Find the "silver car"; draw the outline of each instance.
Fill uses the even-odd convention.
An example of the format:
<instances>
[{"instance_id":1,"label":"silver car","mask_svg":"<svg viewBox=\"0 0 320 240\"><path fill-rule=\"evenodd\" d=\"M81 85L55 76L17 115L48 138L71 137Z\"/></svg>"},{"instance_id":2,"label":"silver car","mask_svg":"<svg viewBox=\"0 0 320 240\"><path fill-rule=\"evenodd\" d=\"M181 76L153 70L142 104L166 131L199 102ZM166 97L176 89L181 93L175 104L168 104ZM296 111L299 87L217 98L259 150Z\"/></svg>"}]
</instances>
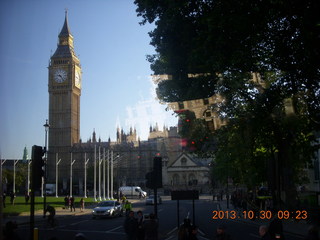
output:
<instances>
[{"instance_id":1,"label":"silver car","mask_svg":"<svg viewBox=\"0 0 320 240\"><path fill-rule=\"evenodd\" d=\"M99 205L93 209L92 214L93 218L98 217L111 217L122 216L123 214L123 209L120 203L120 202L113 200L109 200L107 201L103 201L97 204Z\"/></svg>"},{"instance_id":2,"label":"silver car","mask_svg":"<svg viewBox=\"0 0 320 240\"><path fill-rule=\"evenodd\" d=\"M146 200L146 205L153 205L155 201L154 200L155 196L153 195L149 195ZM158 199L157 204L161 204L162 202L162 200L160 196L158 194L157 197Z\"/></svg>"}]
</instances>

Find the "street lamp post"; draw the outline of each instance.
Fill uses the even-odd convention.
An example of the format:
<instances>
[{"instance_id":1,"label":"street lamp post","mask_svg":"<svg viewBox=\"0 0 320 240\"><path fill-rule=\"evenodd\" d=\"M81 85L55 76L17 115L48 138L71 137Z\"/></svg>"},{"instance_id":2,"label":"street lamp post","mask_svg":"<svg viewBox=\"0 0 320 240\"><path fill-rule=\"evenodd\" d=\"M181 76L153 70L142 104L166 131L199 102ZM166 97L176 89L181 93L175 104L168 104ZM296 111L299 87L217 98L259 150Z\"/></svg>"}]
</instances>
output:
<instances>
[{"instance_id":1,"label":"street lamp post","mask_svg":"<svg viewBox=\"0 0 320 240\"><path fill-rule=\"evenodd\" d=\"M113 151L111 151L111 161L110 166L111 164L110 169L111 174L110 172L111 177L110 181L111 183L110 182L111 187L110 185L111 191L110 189L111 195L111 199L113 199L113 159L114 161L113 156Z\"/></svg>"},{"instance_id":2,"label":"street lamp post","mask_svg":"<svg viewBox=\"0 0 320 240\"><path fill-rule=\"evenodd\" d=\"M14 169L13 174L13 194L15 194L15 189L16 189L15 185L16 173L16 167L15 167L19 160L14 160L14 164L13 169Z\"/></svg>"},{"instance_id":3,"label":"street lamp post","mask_svg":"<svg viewBox=\"0 0 320 240\"><path fill-rule=\"evenodd\" d=\"M99 201L101 201L101 161L102 163L100 152L100 147L99 145L98 160L99 158L98 165L99 163L98 168L98 185L99 191L98 189L99 197Z\"/></svg>"},{"instance_id":4,"label":"street lamp post","mask_svg":"<svg viewBox=\"0 0 320 240\"><path fill-rule=\"evenodd\" d=\"M106 200L106 194L105 190L106 186L106 175L105 177L106 171L105 156L106 152L105 154L105 148L103 148L103 199Z\"/></svg>"},{"instance_id":5,"label":"street lamp post","mask_svg":"<svg viewBox=\"0 0 320 240\"><path fill-rule=\"evenodd\" d=\"M85 198L89 197L87 195L87 165L89 161L89 157L87 160L86 156L86 152L85 154L85 158L84 165L85 170L84 173L84 196Z\"/></svg>"},{"instance_id":6,"label":"street lamp post","mask_svg":"<svg viewBox=\"0 0 320 240\"><path fill-rule=\"evenodd\" d=\"M110 190L109 192L110 186L110 178L109 174L110 170L109 171L110 167L109 162L110 151L108 149L107 154L107 160L106 158L107 162L107 198L110 199Z\"/></svg>"},{"instance_id":7,"label":"street lamp post","mask_svg":"<svg viewBox=\"0 0 320 240\"><path fill-rule=\"evenodd\" d=\"M94 201L97 201L96 196L96 146L95 144L94 155Z\"/></svg>"},{"instance_id":8,"label":"street lamp post","mask_svg":"<svg viewBox=\"0 0 320 240\"><path fill-rule=\"evenodd\" d=\"M31 158L30 160L29 158L27 161L28 166L27 164L27 173L28 171L27 180L27 192L29 196L30 188L30 166L32 162Z\"/></svg>"},{"instance_id":9,"label":"street lamp post","mask_svg":"<svg viewBox=\"0 0 320 240\"><path fill-rule=\"evenodd\" d=\"M72 167L75 162L76 161L72 159L72 153L71 151L71 155L70 168L70 197L72 197L72 183L73 185L72 180L73 176L72 175Z\"/></svg>"},{"instance_id":10,"label":"street lamp post","mask_svg":"<svg viewBox=\"0 0 320 240\"><path fill-rule=\"evenodd\" d=\"M56 153L56 197L58 197L58 166L61 161L61 159L58 160L58 153Z\"/></svg>"},{"instance_id":11,"label":"street lamp post","mask_svg":"<svg viewBox=\"0 0 320 240\"><path fill-rule=\"evenodd\" d=\"M44 174L43 181L42 192L44 197L43 206L43 217L45 217L46 201L46 187L47 169L47 151L48 153L47 144L47 137L48 131L50 126L48 122L48 119L46 119L46 123L43 125L45 128L45 152L44 169Z\"/></svg>"}]
</instances>

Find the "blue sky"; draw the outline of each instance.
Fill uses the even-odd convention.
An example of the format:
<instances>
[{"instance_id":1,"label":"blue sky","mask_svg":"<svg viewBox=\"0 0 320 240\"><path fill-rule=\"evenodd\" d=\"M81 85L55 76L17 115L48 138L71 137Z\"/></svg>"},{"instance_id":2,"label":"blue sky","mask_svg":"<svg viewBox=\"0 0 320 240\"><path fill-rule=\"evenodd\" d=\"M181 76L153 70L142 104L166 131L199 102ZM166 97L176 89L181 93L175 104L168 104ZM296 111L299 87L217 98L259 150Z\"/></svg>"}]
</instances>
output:
<instances>
[{"instance_id":1,"label":"blue sky","mask_svg":"<svg viewBox=\"0 0 320 240\"><path fill-rule=\"evenodd\" d=\"M105 141L109 138L115 141L116 131L116 126L120 125L125 131L129 131L130 126L136 127L141 139L146 139L150 124L154 126L157 121L159 125L174 126L178 120L172 116L172 112L165 112L165 106L161 105L155 100L154 87L150 78L152 72L145 55L154 53L153 47L149 45L150 39L147 33L153 29L152 25L141 26L135 12L136 6L130 0L68 0L33 0L1 0L0 5L0 114L0 155L2 159L18 159L22 158L24 146L28 149L30 158L32 145L44 145L45 132L43 125L48 117L48 66L50 57L57 47L58 35L64 23L65 9L68 8L68 20L70 29L74 39L75 52L80 58L82 69L81 124L80 134L83 141L88 141L94 129L98 137Z\"/></svg>"}]
</instances>

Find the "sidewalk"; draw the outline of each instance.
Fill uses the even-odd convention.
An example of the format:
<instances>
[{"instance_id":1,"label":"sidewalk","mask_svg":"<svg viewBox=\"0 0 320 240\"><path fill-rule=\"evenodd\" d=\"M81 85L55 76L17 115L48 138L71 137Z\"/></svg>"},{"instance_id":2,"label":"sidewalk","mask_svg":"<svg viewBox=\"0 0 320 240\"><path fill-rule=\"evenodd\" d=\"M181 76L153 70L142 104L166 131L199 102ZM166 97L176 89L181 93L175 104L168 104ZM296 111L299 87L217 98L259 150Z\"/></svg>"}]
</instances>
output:
<instances>
[{"instance_id":1,"label":"sidewalk","mask_svg":"<svg viewBox=\"0 0 320 240\"><path fill-rule=\"evenodd\" d=\"M70 209L65 209L62 207L57 207L55 208L56 212L55 218L64 218L68 217L86 215L90 215L91 217L92 210L96 205L98 202L95 204L87 205L83 211L82 213L78 207L75 212L73 210L71 213ZM3 218L3 223L5 223L9 221L15 221L18 225L29 224L30 222L30 212L24 212L17 216L7 216ZM43 210L38 210L34 212L34 221L37 222L46 221L47 218L43 218ZM134 203L138 201L137 199L128 199L133 203ZM47 215L48 217L48 212Z\"/></svg>"},{"instance_id":2,"label":"sidewalk","mask_svg":"<svg viewBox=\"0 0 320 240\"><path fill-rule=\"evenodd\" d=\"M83 212L80 211L78 207L75 212L72 212L68 209L64 209L61 207L55 209L56 211L56 217L59 218L67 217L84 215L89 214L91 214L92 210L91 208L87 208L83 210ZM8 216L4 218L3 219L4 224L5 223L9 221L15 221L18 225L29 224L30 220L30 212L24 212L17 216ZM43 218L43 210L36 210L34 214L34 221L37 222L46 221L47 218Z\"/></svg>"}]
</instances>

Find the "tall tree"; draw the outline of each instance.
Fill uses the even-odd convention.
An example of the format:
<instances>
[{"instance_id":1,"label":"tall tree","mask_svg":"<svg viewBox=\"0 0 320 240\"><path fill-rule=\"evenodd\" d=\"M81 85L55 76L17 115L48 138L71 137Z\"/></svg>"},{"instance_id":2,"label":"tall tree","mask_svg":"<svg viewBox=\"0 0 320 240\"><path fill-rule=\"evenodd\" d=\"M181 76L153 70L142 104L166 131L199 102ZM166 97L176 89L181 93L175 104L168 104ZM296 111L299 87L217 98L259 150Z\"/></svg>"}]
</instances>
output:
<instances>
[{"instance_id":1,"label":"tall tree","mask_svg":"<svg viewBox=\"0 0 320 240\"><path fill-rule=\"evenodd\" d=\"M218 132L219 143L224 143L218 148L217 157L225 155L224 159L232 159L228 162L244 171L234 173L234 178L249 185L256 180L263 181L272 177L261 174L254 178L246 179L251 173L250 169L244 170L248 166L264 166L264 170L275 167L282 167L281 175L288 185L282 187L287 189L287 196L291 199L292 180L298 176L297 172L310 155L310 143L313 139L312 132L319 130L320 122L320 13L320 2L316 0L268 0L264 1L198 0L173 1L168 0L135 0L138 16L142 17L141 24L155 23L155 29L150 33L151 43L155 48L157 54L147 57L155 74L172 74L172 80L160 82L157 89L158 98L166 103L208 97L216 93L223 95L225 101L219 106L220 116L228 118L229 124ZM292 99L293 115L286 115L285 99ZM260 82L252 82L252 73L258 72ZM278 196L280 186L276 186ZM271 181L275 186L277 181Z\"/></svg>"}]
</instances>

